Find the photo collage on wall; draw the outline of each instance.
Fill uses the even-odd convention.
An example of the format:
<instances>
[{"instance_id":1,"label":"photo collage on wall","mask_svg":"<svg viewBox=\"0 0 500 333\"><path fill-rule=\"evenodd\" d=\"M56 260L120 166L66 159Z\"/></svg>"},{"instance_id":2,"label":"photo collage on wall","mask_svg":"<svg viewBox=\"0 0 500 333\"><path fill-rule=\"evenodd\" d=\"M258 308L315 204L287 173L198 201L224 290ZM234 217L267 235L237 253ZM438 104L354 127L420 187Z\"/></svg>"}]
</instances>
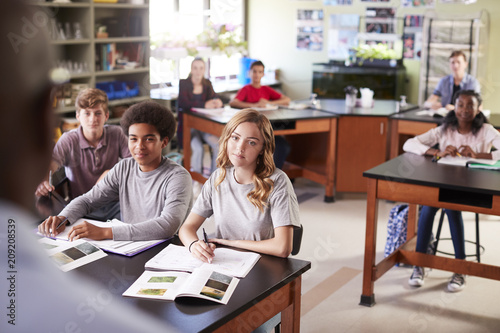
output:
<instances>
[{"instance_id":1,"label":"photo collage on wall","mask_svg":"<svg viewBox=\"0 0 500 333\"><path fill-rule=\"evenodd\" d=\"M417 15L407 15L404 19L403 51L403 57L406 59L420 59L422 46L422 34L423 16Z\"/></svg>"},{"instance_id":2,"label":"photo collage on wall","mask_svg":"<svg viewBox=\"0 0 500 333\"><path fill-rule=\"evenodd\" d=\"M435 5L436 0L401 0L401 6L404 7L427 7L427 8L436 6Z\"/></svg>"},{"instance_id":3,"label":"photo collage on wall","mask_svg":"<svg viewBox=\"0 0 500 333\"><path fill-rule=\"evenodd\" d=\"M297 10L296 31L297 34L296 39L296 47L298 50L321 51L323 48L323 40L324 36L323 29L323 10L310 10L300 9Z\"/></svg>"}]
</instances>

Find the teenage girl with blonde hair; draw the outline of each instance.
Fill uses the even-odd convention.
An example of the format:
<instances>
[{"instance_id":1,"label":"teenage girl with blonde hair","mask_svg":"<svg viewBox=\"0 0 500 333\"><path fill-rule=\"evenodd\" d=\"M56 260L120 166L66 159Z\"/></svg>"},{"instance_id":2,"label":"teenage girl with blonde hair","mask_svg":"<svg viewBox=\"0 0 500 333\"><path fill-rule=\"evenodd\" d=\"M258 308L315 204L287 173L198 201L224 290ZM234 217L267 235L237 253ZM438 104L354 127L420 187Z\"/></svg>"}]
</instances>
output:
<instances>
[{"instance_id":1,"label":"teenage girl with blonde hair","mask_svg":"<svg viewBox=\"0 0 500 333\"><path fill-rule=\"evenodd\" d=\"M268 119L262 114L252 109L244 109L236 114L226 125L221 136L219 154L217 160L218 168L206 182L190 214L178 232L180 239L193 255L204 262L211 262L217 244L235 247L286 258L292 250L293 227L300 227L297 199L290 181L284 172L274 166L273 155L275 147L273 129ZM215 238L209 240L208 244L198 238L196 232L206 219L213 216L215 224Z\"/></svg>"}]
</instances>

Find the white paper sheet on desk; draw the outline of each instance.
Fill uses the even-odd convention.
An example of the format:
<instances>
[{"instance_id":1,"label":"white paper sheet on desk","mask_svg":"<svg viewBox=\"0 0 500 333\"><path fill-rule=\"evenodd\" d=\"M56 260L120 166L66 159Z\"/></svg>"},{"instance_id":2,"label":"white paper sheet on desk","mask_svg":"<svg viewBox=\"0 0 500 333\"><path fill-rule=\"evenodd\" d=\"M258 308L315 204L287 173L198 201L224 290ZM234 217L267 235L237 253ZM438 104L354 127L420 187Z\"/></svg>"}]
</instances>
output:
<instances>
[{"instance_id":1,"label":"white paper sheet on desk","mask_svg":"<svg viewBox=\"0 0 500 333\"><path fill-rule=\"evenodd\" d=\"M444 117L450 111L445 108L441 108L436 110L430 109L422 110L415 113L418 115L422 115L433 116L436 114Z\"/></svg>"},{"instance_id":2,"label":"white paper sheet on desk","mask_svg":"<svg viewBox=\"0 0 500 333\"><path fill-rule=\"evenodd\" d=\"M307 108L311 105L310 104L300 103L290 102L289 106L288 107L289 109L298 110L302 110Z\"/></svg>"},{"instance_id":3,"label":"white paper sheet on desk","mask_svg":"<svg viewBox=\"0 0 500 333\"><path fill-rule=\"evenodd\" d=\"M219 115L234 115L240 109L237 109L229 107L225 107L223 108L216 108L212 109L204 108L193 108L190 110L197 112L206 114Z\"/></svg>"},{"instance_id":4,"label":"white paper sheet on desk","mask_svg":"<svg viewBox=\"0 0 500 333\"><path fill-rule=\"evenodd\" d=\"M268 104L264 107L254 107L250 108L253 109L257 111L267 111L278 110L279 108L279 106L278 105Z\"/></svg>"}]
</instances>

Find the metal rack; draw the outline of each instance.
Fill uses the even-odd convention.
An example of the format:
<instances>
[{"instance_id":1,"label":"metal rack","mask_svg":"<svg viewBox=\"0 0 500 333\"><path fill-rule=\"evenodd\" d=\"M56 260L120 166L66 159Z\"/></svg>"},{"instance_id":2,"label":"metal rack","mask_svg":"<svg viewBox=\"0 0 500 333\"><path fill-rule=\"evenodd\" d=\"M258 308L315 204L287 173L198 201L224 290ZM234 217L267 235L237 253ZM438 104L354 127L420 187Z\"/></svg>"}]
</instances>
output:
<instances>
[{"instance_id":1,"label":"metal rack","mask_svg":"<svg viewBox=\"0 0 500 333\"><path fill-rule=\"evenodd\" d=\"M461 50L466 54L469 65L467 72L478 79L480 83L486 79L487 54L489 27L489 16L487 11L481 10L480 12L458 15L437 13L433 11L426 12L424 16L421 63L419 85L419 93L418 102L421 106L428 97L432 94L440 79L445 76L450 74L449 63L448 58L452 51L457 50Z\"/></svg>"}]
</instances>

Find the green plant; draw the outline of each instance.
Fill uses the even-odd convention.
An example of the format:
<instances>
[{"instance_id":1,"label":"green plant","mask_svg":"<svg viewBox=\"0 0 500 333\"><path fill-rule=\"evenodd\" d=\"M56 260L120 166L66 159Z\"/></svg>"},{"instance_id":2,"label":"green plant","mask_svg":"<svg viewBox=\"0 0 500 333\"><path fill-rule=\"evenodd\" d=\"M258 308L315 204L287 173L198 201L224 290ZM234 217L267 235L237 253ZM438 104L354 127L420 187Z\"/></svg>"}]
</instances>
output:
<instances>
[{"instance_id":1,"label":"green plant","mask_svg":"<svg viewBox=\"0 0 500 333\"><path fill-rule=\"evenodd\" d=\"M197 36L199 46L207 46L212 48L212 50L217 50L225 53L229 57L234 52L245 52L247 48L247 42L243 40L242 28L228 24L216 25L211 22L208 22L207 29Z\"/></svg>"},{"instance_id":2,"label":"green plant","mask_svg":"<svg viewBox=\"0 0 500 333\"><path fill-rule=\"evenodd\" d=\"M356 57L364 60L368 60L373 61L373 59L399 59L396 53L393 49L389 49L386 44L378 43L379 44L372 45L364 44L357 47L353 48L356 52Z\"/></svg>"}]
</instances>

